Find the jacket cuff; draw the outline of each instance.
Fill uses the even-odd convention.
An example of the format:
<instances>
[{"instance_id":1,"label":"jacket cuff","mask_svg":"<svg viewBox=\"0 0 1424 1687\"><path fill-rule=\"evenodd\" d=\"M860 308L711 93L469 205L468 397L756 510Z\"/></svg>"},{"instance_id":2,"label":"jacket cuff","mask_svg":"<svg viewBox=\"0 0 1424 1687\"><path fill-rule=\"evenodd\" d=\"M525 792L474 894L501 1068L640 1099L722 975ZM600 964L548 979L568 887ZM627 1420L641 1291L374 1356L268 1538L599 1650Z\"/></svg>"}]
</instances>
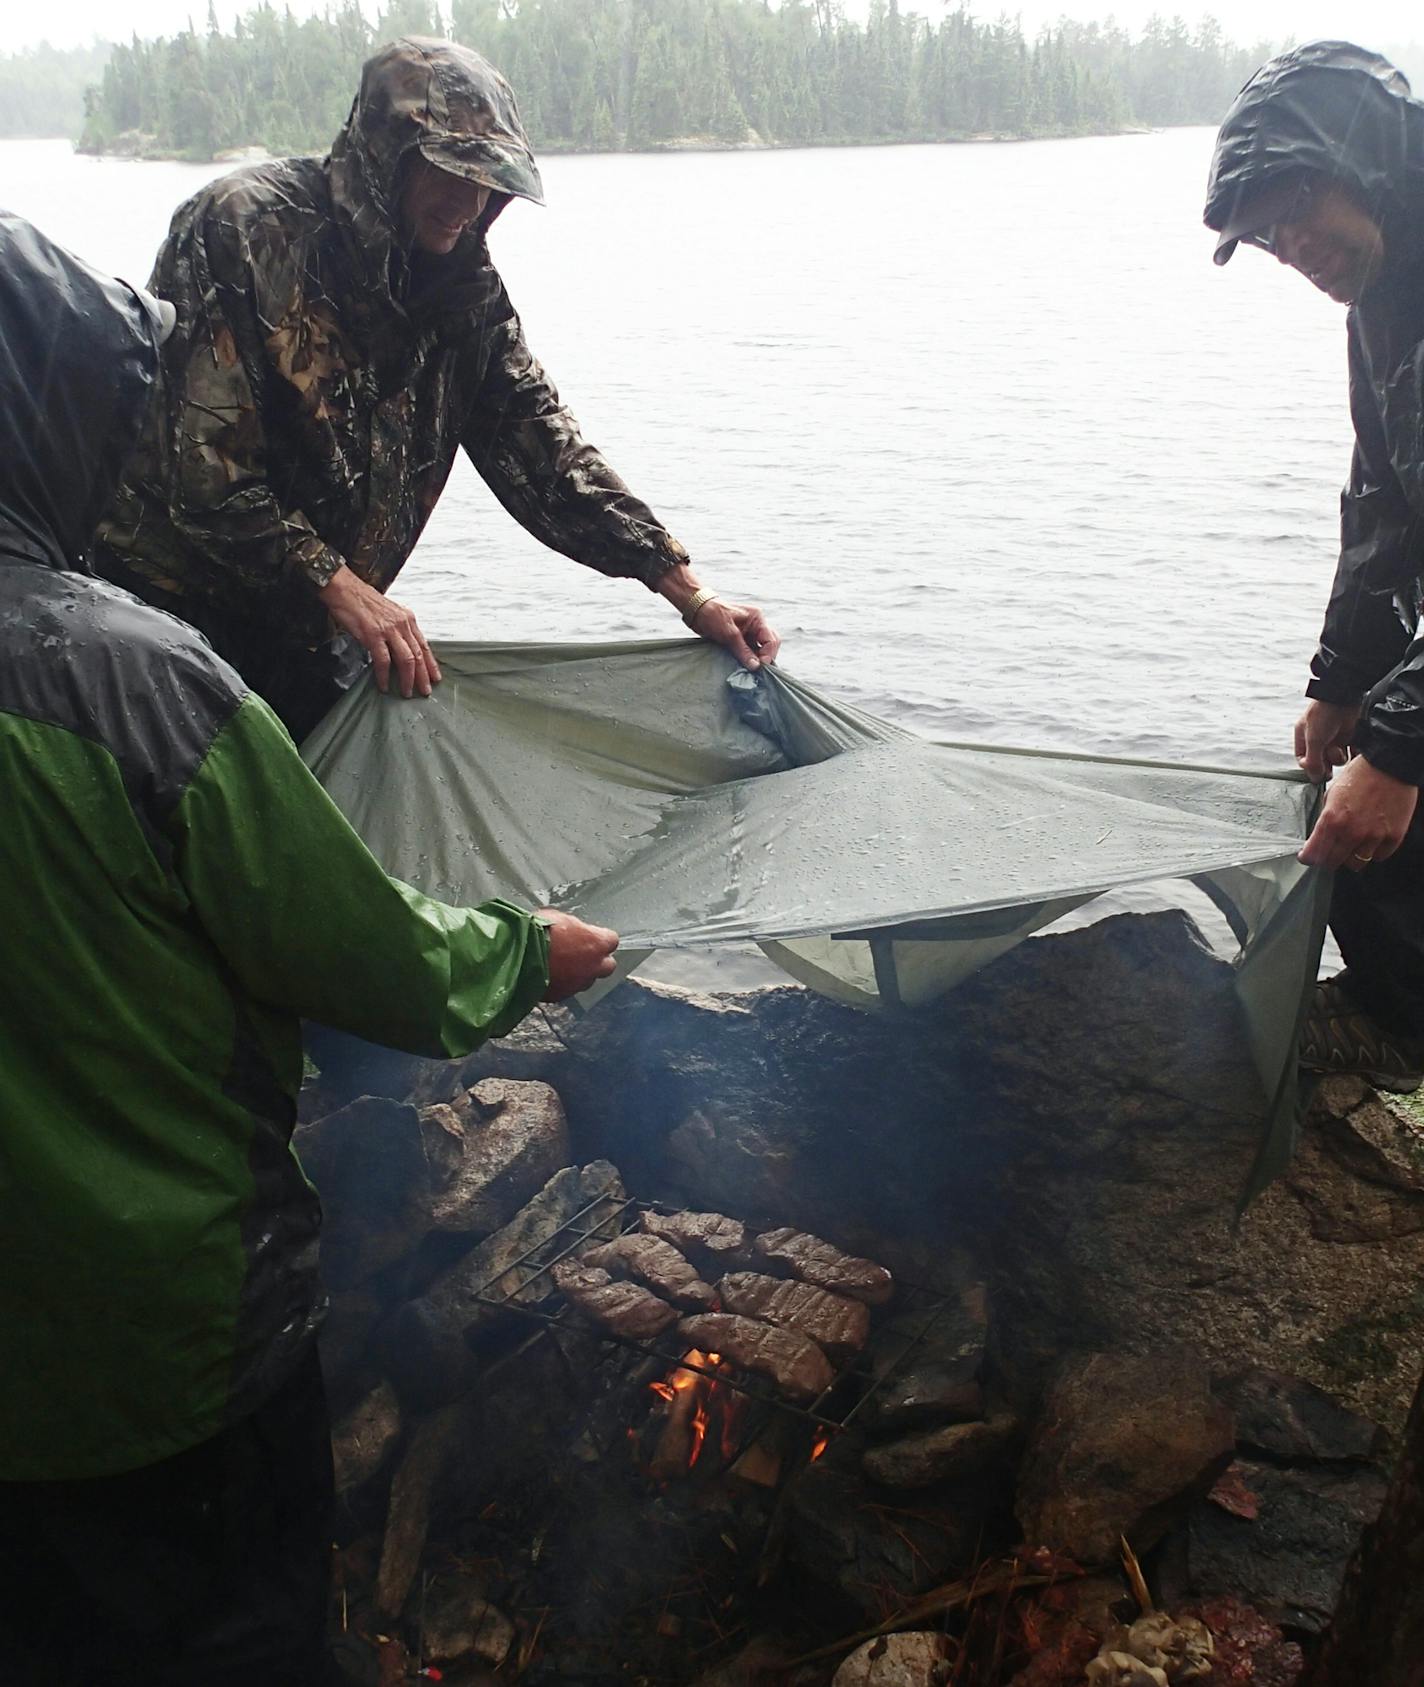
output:
<instances>
[{"instance_id":1,"label":"jacket cuff","mask_svg":"<svg viewBox=\"0 0 1424 1687\"><path fill-rule=\"evenodd\" d=\"M288 551L289 561L304 574L315 590L323 589L345 564L344 558L328 546L313 533L298 540Z\"/></svg>"},{"instance_id":2,"label":"jacket cuff","mask_svg":"<svg viewBox=\"0 0 1424 1687\"><path fill-rule=\"evenodd\" d=\"M690 565L690 557L685 547L670 534L664 533L659 548L648 557L644 568L638 576L650 591L657 592L664 576L674 568Z\"/></svg>"},{"instance_id":3,"label":"jacket cuff","mask_svg":"<svg viewBox=\"0 0 1424 1687\"><path fill-rule=\"evenodd\" d=\"M1305 688L1305 696L1311 699L1344 706L1359 706L1363 701L1367 687L1360 685L1351 685L1344 676L1332 675L1328 678L1312 677Z\"/></svg>"},{"instance_id":4,"label":"jacket cuff","mask_svg":"<svg viewBox=\"0 0 1424 1687\"><path fill-rule=\"evenodd\" d=\"M1362 745L1360 753L1369 764L1384 773L1404 783L1424 788L1424 741L1412 741L1396 738L1382 739L1370 735Z\"/></svg>"}]
</instances>

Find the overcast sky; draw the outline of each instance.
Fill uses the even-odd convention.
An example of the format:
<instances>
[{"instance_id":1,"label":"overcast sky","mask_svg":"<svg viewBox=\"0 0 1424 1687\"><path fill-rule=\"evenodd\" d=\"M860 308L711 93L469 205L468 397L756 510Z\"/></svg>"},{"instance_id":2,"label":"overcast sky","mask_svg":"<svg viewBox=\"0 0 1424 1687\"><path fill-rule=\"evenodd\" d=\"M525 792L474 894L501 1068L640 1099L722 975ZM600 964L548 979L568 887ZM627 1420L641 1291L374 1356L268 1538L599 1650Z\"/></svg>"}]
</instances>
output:
<instances>
[{"instance_id":1,"label":"overcast sky","mask_svg":"<svg viewBox=\"0 0 1424 1687\"><path fill-rule=\"evenodd\" d=\"M1018 12L1029 31L1060 16L1101 19L1112 11L1122 23L1137 29L1155 10L1169 15L1178 10L1192 22L1209 9L1219 18L1228 36L1243 42L1341 36L1369 45L1400 44L1424 39L1424 20L1417 0L1224 0L1216 7L1145 0L1067 0L1066 4L1039 3L1002 7L1011 14ZM0 48L11 49L46 39L57 45L74 45L98 36L124 39L134 31L145 37L182 30L191 15L200 27L207 13L205 0L51 0L45 5L6 4L0 27ZM945 8L941 0L902 0L902 7L938 20ZM217 12L225 28L248 5L218 0ZM319 0L291 0L293 12L304 16L324 9ZM993 3L971 7L979 17L995 17L1002 8ZM848 11L863 16L868 0L850 0ZM369 13L376 9L375 0L364 0Z\"/></svg>"}]
</instances>

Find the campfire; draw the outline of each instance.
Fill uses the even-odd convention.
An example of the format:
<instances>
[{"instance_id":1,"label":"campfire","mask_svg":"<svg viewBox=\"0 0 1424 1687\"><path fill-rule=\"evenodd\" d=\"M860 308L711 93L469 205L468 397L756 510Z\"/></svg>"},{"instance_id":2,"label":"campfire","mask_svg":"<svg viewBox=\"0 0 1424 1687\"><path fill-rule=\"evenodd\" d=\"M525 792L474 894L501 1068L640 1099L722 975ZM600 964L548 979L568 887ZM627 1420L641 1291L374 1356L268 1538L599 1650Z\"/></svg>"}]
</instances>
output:
<instances>
[{"instance_id":1,"label":"campfire","mask_svg":"<svg viewBox=\"0 0 1424 1687\"><path fill-rule=\"evenodd\" d=\"M801 1125L838 1106L838 1068L799 1113L781 1104L775 1129L760 1112L786 1074L747 1086L737 1129L706 1103L705 1035L687 1036L640 1038L678 1073L682 1100L652 1090L625 1106L613 1069L645 1058L616 1048L594 1084L552 1038L533 1053L582 1091L573 1132L553 1088L527 1078L487 1078L452 1095L432 1069L394 1101L367 1098L322 1111L300 1144L329 1214L323 1258L334 1301L324 1349L336 1417L342 1548L338 1625L354 1645L379 1650L383 1683L443 1677L464 1687L491 1672L539 1687L642 1679L659 1687L723 1687L729 1681L822 1687L851 1655L880 1645L887 1663L914 1650L955 1687L1081 1687L1089 1662L1211 1682L1254 1679L1229 1660L1251 1654L1285 1686L1299 1670L1298 1627L1282 1639L1276 1607L1207 1605L1185 1579L1300 1490L1376 1506L1369 1426L1340 1422L1338 1465L1301 1466L1296 1418L1324 1410L1263 1370L1224 1381L1155 1345L1058 1361L1043 1406L1003 1388L1016 1363L1032 1359L1017 1279L997 1277L994 1325L962 1217L942 1205L961 1168L938 1185L923 1172L937 1114L898 1114L882 1075L853 1095L864 1132L840 1157ZM1177 1531L1144 1562L1153 1594L1190 1639L1192 1598L1226 1663L1152 1662L1159 1617L1115 1575L1120 1539L1160 1516ZM779 997L767 1037L835 1058L846 1028L821 1006L802 1035ZM574 1144L613 1149L628 1178L608 1159L575 1157ZM1014 1138L1028 1189L1049 1175L1024 1153ZM1233 1446L1231 1415L1267 1440ZM1040 1299L1057 1278L1028 1275L1022 1291ZM1035 1127L1064 1101L1056 1082Z\"/></svg>"}]
</instances>

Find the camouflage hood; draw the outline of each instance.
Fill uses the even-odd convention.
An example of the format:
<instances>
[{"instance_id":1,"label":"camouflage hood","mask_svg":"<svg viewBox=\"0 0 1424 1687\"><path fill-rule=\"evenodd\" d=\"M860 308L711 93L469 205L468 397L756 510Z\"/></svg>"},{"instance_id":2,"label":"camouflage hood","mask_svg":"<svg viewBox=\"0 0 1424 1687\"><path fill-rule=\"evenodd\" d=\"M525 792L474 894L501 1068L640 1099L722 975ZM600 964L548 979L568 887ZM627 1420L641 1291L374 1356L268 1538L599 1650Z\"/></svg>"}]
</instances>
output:
<instances>
[{"instance_id":1,"label":"camouflage hood","mask_svg":"<svg viewBox=\"0 0 1424 1687\"><path fill-rule=\"evenodd\" d=\"M416 152L435 166L491 188L490 202L471 236L481 237L512 196L544 204L540 175L518 115L514 94L501 74L480 55L457 44L434 38L403 37L384 47L366 62L352 111L332 148L328 163L333 202L350 227L373 281L383 281L399 248L398 204L406 160Z\"/></svg>"},{"instance_id":2,"label":"camouflage hood","mask_svg":"<svg viewBox=\"0 0 1424 1687\"><path fill-rule=\"evenodd\" d=\"M1222 232L1263 193L1308 173L1319 173L1343 184L1384 228L1389 255L1417 254L1424 217L1424 107L1413 98L1405 75L1380 55L1345 42L1320 40L1283 53L1261 67L1240 92L1221 126L1210 171L1204 220L1209 228ZM1218 263L1230 257L1234 241L1218 253Z\"/></svg>"}]
</instances>

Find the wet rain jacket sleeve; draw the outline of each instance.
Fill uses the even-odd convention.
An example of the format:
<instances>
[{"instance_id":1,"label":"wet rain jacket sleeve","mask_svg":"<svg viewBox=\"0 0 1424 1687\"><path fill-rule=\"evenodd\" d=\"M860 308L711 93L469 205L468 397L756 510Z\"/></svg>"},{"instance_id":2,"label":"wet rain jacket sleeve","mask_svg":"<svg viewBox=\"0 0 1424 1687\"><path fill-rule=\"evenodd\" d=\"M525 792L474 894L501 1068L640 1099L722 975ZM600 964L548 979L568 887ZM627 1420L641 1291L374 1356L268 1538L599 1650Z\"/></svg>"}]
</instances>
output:
<instances>
[{"instance_id":1,"label":"wet rain jacket sleeve","mask_svg":"<svg viewBox=\"0 0 1424 1687\"><path fill-rule=\"evenodd\" d=\"M504 1035L542 998L548 982L548 931L534 915L499 900L464 909L434 901L386 875L314 778L268 707L249 692L217 737L174 812L171 827L177 872L208 935L244 990L259 1001L408 1052L445 1058L464 1056L486 1038Z\"/></svg>"},{"instance_id":2,"label":"wet rain jacket sleeve","mask_svg":"<svg viewBox=\"0 0 1424 1687\"><path fill-rule=\"evenodd\" d=\"M1411 783L1424 784L1424 648L1414 648L1401 608L1413 622L1424 546L1424 345L1409 348L1389 375L1383 412L1368 368L1356 313L1350 313L1350 402L1356 437L1350 475L1341 503L1341 554L1307 690L1308 696L1332 703L1357 704L1370 692L1358 743L1374 766Z\"/></svg>"},{"instance_id":3,"label":"wet rain jacket sleeve","mask_svg":"<svg viewBox=\"0 0 1424 1687\"><path fill-rule=\"evenodd\" d=\"M284 508L273 488L273 464L265 419L276 405L297 411L314 388L318 326L304 305L302 243L260 219L237 218L211 206L206 216L192 218L164 247L151 286L176 305L178 325L164 352L169 440L154 464L171 520L188 545L212 564L185 572L184 589L222 609L251 615L253 598L298 568L317 588L327 583L345 559L321 539L302 510Z\"/></svg>"},{"instance_id":4,"label":"wet rain jacket sleeve","mask_svg":"<svg viewBox=\"0 0 1424 1687\"><path fill-rule=\"evenodd\" d=\"M488 359L462 430L462 444L475 467L508 512L545 545L605 575L636 578L653 589L669 568L688 562L687 551L581 435L577 423L525 341L519 319L501 284L488 327Z\"/></svg>"}]
</instances>

